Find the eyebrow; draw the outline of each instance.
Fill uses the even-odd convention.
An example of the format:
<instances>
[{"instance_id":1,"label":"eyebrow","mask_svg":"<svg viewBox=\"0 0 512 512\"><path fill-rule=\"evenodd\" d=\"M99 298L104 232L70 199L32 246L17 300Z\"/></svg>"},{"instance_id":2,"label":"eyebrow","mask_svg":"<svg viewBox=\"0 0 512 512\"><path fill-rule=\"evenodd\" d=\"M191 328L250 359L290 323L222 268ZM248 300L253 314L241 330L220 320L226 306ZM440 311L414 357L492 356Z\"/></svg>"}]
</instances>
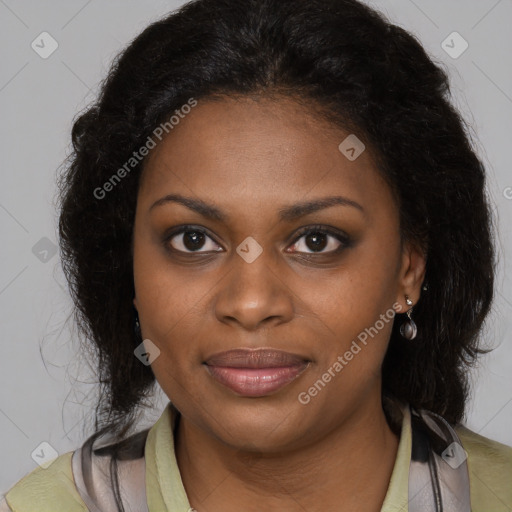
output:
<instances>
[{"instance_id":1,"label":"eyebrow","mask_svg":"<svg viewBox=\"0 0 512 512\"><path fill-rule=\"evenodd\" d=\"M358 203L352 200L342 196L330 196L313 200L301 202L282 208L278 210L280 220L289 222L304 216L329 207L337 205L353 207L364 213L363 207ZM225 223L229 217L217 207L202 200L195 198L186 197L179 194L169 194L159 199L151 205L149 209L150 213L154 208L170 203L179 203L207 218Z\"/></svg>"}]
</instances>

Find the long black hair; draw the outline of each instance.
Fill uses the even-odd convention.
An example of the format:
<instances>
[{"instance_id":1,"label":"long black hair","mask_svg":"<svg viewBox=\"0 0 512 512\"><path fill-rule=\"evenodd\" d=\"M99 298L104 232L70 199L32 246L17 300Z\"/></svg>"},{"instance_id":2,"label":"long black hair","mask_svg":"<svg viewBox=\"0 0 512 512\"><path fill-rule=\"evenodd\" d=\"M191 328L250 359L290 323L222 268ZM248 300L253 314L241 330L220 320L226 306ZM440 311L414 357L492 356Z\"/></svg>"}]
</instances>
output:
<instances>
[{"instance_id":1,"label":"long black hair","mask_svg":"<svg viewBox=\"0 0 512 512\"><path fill-rule=\"evenodd\" d=\"M72 128L73 151L59 180L59 231L62 263L76 308L75 317L87 344L95 347L101 392L96 410L96 431L108 430L121 437L134 422L134 412L153 389L155 378L150 366L143 365L133 354L142 340L134 329L132 236L139 179L145 159L125 165L161 124L193 98L253 95L294 98L337 126L353 131L373 151L378 168L391 188L399 205L401 238L415 242L427 254L426 279L428 287L413 310L419 336L412 342L405 341L398 332L402 314L396 317L383 367L383 394L435 412L454 424L462 420L468 393L468 369L482 351L480 333L493 298L495 255L492 236L492 221L485 193L485 170L472 145L468 127L451 103L448 74L428 56L418 39L358 0L194 0L149 26L119 54L102 84L97 101L78 116ZM123 178L114 182L111 177L124 167Z\"/></svg>"}]
</instances>

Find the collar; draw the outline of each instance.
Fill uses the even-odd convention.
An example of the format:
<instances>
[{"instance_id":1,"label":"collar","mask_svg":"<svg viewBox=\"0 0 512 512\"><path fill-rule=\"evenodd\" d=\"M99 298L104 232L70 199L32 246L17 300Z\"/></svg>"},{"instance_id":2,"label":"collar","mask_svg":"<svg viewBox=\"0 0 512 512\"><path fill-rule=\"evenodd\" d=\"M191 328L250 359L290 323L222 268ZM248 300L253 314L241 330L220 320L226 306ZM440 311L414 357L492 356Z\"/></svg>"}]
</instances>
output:
<instances>
[{"instance_id":1,"label":"collar","mask_svg":"<svg viewBox=\"0 0 512 512\"><path fill-rule=\"evenodd\" d=\"M169 402L161 416L149 431L145 448L146 470L146 488L149 511L190 512L191 508L181 477L174 448L174 431L179 411ZM387 492L381 512L408 512L408 478L411 450L411 419L408 407L403 407L401 434L395 463Z\"/></svg>"}]
</instances>

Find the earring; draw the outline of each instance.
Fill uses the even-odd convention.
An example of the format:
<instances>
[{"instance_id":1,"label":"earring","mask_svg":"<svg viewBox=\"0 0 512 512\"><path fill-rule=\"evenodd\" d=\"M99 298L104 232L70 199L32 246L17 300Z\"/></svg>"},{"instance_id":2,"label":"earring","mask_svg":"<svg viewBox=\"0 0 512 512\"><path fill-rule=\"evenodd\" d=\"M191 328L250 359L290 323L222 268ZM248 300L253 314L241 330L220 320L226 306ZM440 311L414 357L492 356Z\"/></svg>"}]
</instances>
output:
<instances>
[{"instance_id":1,"label":"earring","mask_svg":"<svg viewBox=\"0 0 512 512\"><path fill-rule=\"evenodd\" d=\"M413 307L406 312L408 320L403 323L400 327L400 334L406 339L411 340L415 338L417 334L417 327L415 323L411 318ZM409 296L405 295L407 305L411 307L413 303Z\"/></svg>"},{"instance_id":2,"label":"earring","mask_svg":"<svg viewBox=\"0 0 512 512\"><path fill-rule=\"evenodd\" d=\"M135 320L134 331L137 338L141 338L142 337L141 332L140 324L137 310L135 310Z\"/></svg>"}]
</instances>

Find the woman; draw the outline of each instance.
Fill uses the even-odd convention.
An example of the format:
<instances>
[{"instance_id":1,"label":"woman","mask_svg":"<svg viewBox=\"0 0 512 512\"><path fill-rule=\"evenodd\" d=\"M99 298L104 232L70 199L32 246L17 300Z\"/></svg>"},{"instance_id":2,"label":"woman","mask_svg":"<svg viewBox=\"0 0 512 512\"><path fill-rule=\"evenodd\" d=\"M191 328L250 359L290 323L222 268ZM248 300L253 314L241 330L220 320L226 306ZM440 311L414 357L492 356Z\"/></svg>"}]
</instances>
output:
<instances>
[{"instance_id":1,"label":"woman","mask_svg":"<svg viewBox=\"0 0 512 512\"><path fill-rule=\"evenodd\" d=\"M509 511L512 507L512 449L463 428L468 369L482 352L479 332L492 303L495 260L484 168L471 146L463 121L448 100L448 79L414 37L357 0L197 0L146 28L115 61L96 104L80 116L73 126L74 152L61 182L60 240L64 265L82 331L98 350L101 393L95 432L81 448L58 457L49 467L36 469L7 492L5 510L243 511ZM136 410L158 382L171 402L153 427L129 436Z\"/></svg>"}]
</instances>

